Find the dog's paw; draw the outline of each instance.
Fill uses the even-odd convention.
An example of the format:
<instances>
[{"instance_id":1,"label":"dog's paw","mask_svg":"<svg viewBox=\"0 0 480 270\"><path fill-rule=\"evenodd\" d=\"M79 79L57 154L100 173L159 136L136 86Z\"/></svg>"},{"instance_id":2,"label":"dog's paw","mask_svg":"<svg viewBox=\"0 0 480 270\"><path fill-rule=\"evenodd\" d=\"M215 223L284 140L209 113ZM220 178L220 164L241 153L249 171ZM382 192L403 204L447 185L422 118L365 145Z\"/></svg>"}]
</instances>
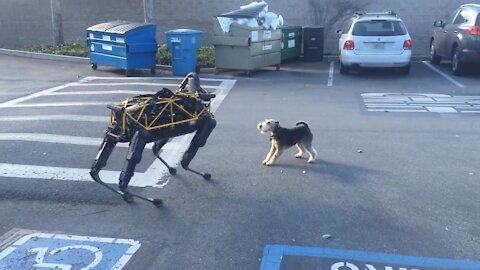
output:
<instances>
[{"instance_id":1,"label":"dog's paw","mask_svg":"<svg viewBox=\"0 0 480 270\"><path fill-rule=\"evenodd\" d=\"M303 156L303 154L297 153L295 156L295 158L301 159Z\"/></svg>"},{"instance_id":2,"label":"dog's paw","mask_svg":"<svg viewBox=\"0 0 480 270\"><path fill-rule=\"evenodd\" d=\"M263 165L270 166L271 166L275 163L271 162L267 162Z\"/></svg>"},{"instance_id":3,"label":"dog's paw","mask_svg":"<svg viewBox=\"0 0 480 270\"><path fill-rule=\"evenodd\" d=\"M307 162L310 163L314 163L315 161L315 159L311 158L310 159L309 158Z\"/></svg>"}]
</instances>

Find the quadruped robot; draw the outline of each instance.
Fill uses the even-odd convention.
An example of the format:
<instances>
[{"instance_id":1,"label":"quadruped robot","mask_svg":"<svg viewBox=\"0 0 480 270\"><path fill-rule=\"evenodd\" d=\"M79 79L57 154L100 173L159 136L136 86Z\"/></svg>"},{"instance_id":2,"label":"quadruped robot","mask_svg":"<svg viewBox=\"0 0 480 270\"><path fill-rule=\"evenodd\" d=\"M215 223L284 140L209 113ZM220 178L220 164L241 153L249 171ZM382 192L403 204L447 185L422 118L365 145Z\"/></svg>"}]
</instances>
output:
<instances>
[{"instance_id":1,"label":"quadruped robot","mask_svg":"<svg viewBox=\"0 0 480 270\"><path fill-rule=\"evenodd\" d=\"M162 199L155 199L138 195L128 190L128 185L134 174L135 167L141 160L143 151L147 143L154 142L153 153L168 169L171 175L176 175L176 169L172 167L160 157L160 151L170 138L196 132L187 151L183 155L180 163L184 169L202 176L207 180L211 178L210 174L197 171L188 167L190 163L196 154L199 148L205 145L208 137L216 126L216 121L210 107L211 100L215 95L204 90L200 85L200 79L196 73L189 73L183 80L175 93L165 87L154 94L139 95L129 98L118 104L106 106L111 110L111 123L105 132L105 136L95 160L92 165L90 173L93 180L112 191L120 195L126 202L131 203L134 197L150 202L157 207L162 207ZM99 176L100 171L104 168L115 146L120 142L130 142L127 156L119 178L119 190L114 188L102 181Z\"/></svg>"}]
</instances>

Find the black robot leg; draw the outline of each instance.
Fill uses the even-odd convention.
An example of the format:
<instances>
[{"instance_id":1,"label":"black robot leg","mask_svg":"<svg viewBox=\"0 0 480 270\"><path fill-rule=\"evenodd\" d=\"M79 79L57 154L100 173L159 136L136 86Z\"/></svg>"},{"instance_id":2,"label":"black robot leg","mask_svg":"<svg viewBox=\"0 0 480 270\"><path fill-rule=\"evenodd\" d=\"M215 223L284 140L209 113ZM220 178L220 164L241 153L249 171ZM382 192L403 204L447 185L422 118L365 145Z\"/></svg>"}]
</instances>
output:
<instances>
[{"instance_id":1,"label":"black robot leg","mask_svg":"<svg viewBox=\"0 0 480 270\"><path fill-rule=\"evenodd\" d=\"M162 204L162 200L145 197L132 193L128 191L128 185L130 181L134 174L135 167L141 160L143 151L147 141L146 135L140 131L136 131L131 140L130 145L128 151L126 160L119 178L119 189L124 193L123 197L126 202L132 202L134 197L150 202L159 208Z\"/></svg>"},{"instance_id":2,"label":"black robot leg","mask_svg":"<svg viewBox=\"0 0 480 270\"><path fill-rule=\"evenodd\" d=\"M112 135L109 131L107 131L96 158L92 165L91 169L90 174L94 181L100 184L110 190L122 196L126 195L121 191L115 189L110 186L101 180L99 176L99 173L105 165L106 167L107 161L118 141L116 137Z\"/></svg>"},{"instance_id":3,"label":"black robot leg","mask_svg":"<svg viewBox=\"0 0 480 270\"><path fill-rule=\"evenodd\" d=\"M216 120L211 117L205 117L199 121L198 125L199 127L188 149L184 154L181 161L181 164L184 169L204 177L204 179L208 180L212 177L210 174L197 171L189 168L190 163L196 154L199 148L204 146L209 136L215 127L216 125Z\"/></svg>"},{"instance_id":4,"label":"black robot leg","mask_svg":"<svg viewBox=\"0 0 480 270\"><path fill-rule=\"evenodd\" d=\"M168 168L169 172L171 175L175 175L176 173L176 169L170 166L165 160L160 157L159 152L162 147L168 142L168 139L161 139L163 140L156 141L152 149L153 150L153 154Z\"/></svg>"}]
</instances>

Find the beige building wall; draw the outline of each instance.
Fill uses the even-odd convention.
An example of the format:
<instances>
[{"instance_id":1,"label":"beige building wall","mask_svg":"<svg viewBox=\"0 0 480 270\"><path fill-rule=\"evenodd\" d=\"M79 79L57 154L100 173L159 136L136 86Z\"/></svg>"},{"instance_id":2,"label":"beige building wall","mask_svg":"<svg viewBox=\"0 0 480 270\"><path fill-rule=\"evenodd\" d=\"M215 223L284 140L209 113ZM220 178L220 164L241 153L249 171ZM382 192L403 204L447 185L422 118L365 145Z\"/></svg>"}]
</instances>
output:
<instances>
[{"instance_id":1,"label":"beige building wall","mask_svg":"<svg viewBox=\"0 0 480 270\"><path fill-rule=\"evenodd\" d=\"M240 6L249 2L244 0L181 0L171 1L149 0L1 0L0 5L0 46L7 46L41 44L52 44L54 40L52 18L51 1L60 1L63 36L66 42L85 42L85 28L98 23L114 20L125 20L143 22L145 18L143 2L148 1L153 2L153 22L157 24L158 29L157 38L159 43L164 43L164 32L171 29L182 28L191 28L203 31L203 44L210 44L213 28L214 16L226 12L236 9ZM375 11L394 10L403 18L413 39L415 55L427 55L430 35L432 31L432 24L434 20L443 18L462 3L476 3L480 4L480 0L406 0L400 1L378 0L269 0L269 10L282 15L286 23L292 25L320 25L325 27L325 54L337 54L337 36L334 31L339 28L342 22L356 10Z\"/></svg>"}]
</instances>

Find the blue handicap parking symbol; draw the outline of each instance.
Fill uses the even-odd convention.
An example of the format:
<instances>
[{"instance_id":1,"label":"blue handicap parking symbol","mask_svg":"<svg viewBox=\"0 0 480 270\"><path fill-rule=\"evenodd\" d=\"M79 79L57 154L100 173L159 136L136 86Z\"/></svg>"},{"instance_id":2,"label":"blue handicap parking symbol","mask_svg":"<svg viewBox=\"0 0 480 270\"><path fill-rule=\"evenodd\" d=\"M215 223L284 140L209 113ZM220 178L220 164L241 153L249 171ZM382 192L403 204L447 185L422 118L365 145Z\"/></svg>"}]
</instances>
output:
<instances>
[{"instance_id":1,"label":"blue handicap parking symbol","mask_svg":"<svg viewBox=\"0 0 480 270\"><path fill-rule=\"evenodd\" d=\"M134 254L140 248L140 243L137 241L126 239L103 238L80 236L38 233L32 233L21 238L7 248L0 252L0 269L5 270L32 269L47 269L70 270L82 269L85 270L122 269Z\"/></svg>"},{"instance_id":2,"label":"blue handicap parking symbol","mask_svg":"<svg viewBox=\"0 0 480 270\"><path fill-rule=\"evenodd\" d=\"M308 247L277 245L267 245L264 249L261 265L261 270L278 270L303 269L307 270L311 269L340 270L480 270L480 261L474 261L456 260L410 256L381 253L355 251L349 250Z\"/></svg>"}]
</instances>

